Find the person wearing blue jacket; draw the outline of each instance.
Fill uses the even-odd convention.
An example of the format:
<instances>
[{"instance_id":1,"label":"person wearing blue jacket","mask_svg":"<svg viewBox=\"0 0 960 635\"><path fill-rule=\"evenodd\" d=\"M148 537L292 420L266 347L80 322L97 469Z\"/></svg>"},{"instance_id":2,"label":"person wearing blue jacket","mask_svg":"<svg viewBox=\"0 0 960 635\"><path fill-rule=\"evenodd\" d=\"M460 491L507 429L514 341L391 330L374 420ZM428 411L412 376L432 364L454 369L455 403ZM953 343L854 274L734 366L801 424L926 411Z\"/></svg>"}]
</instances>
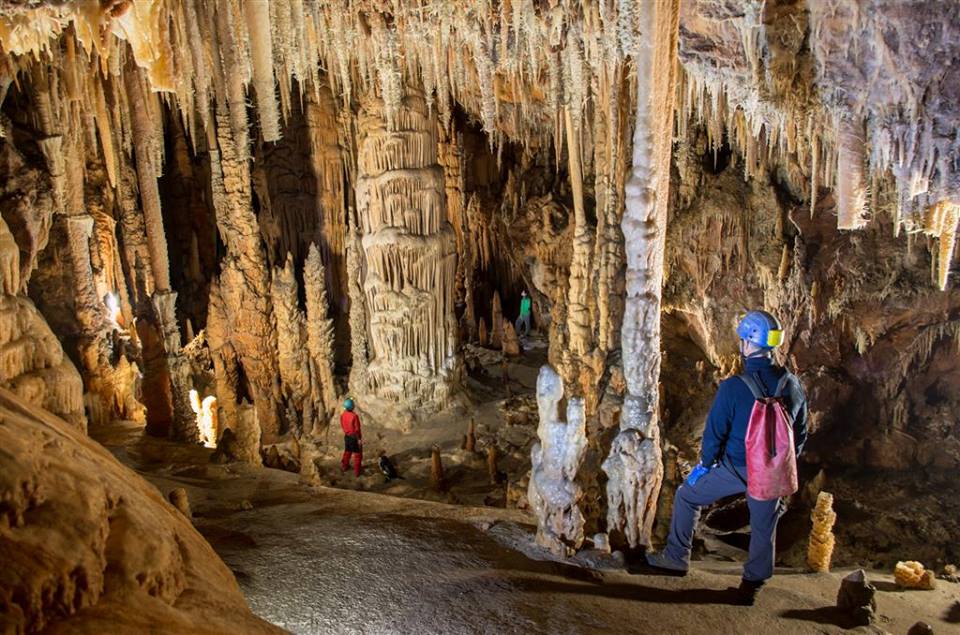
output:
<instances>
[{"instance_id":1,"label":"person wearing blue jacket","mask_svg":"<svg viewBox=\"0 0 960 635\"><path fill-rule=\"evenodd\" d=\"M745 437L750 416L756 399L743 377L733 376L720 384L705 425L700 462L676 492L667 544L661 553L647 553L646 560L651 567L683 575L688 569L694 531L701 508L725 497L746 492L747 478ZM744 566L742 580L738 590L738 601L752 606L759 590L774 571L776 527L784 508L780 499L761 501L747 495L751 532L748 558ZM772 396L788 371L772 362L772 350L783 341L783 331L778 319L764 311L750 311L739 323L737 329L745 374L752 377L766 396ZM798 458L807 437L807 401L797 376L789 375L780 394L793 423L795 448Z\"/></svg>"}]
</instances>

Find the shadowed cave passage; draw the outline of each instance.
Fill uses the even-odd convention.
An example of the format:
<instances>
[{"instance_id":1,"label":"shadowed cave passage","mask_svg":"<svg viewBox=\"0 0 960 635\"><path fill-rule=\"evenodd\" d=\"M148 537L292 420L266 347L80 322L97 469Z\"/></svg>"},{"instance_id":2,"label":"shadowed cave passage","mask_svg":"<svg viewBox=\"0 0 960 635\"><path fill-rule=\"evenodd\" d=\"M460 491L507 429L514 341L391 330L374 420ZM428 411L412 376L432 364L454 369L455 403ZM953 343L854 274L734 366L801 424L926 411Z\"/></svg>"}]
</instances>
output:
<instances>
[{"instance_id":1,"label":"shadowed cave passage","mask_svg":"<svg viewBox=\"0 0 960 635\"><path fill-rule=\"evenodd\" d=\"M593 632L609 630L840 632L862 622L900 633L922 619L939 632L953 626L960 529L960 297L956 284L960 192L956 132L960 127L960 7L949 1L747 0L735 6L717 0L442 2L167 0L0 1L0 488L0 632ZM772 315L751 342L795 377L785 398L795 438L808 435L776 529L738 493L704 506L691 536L691 573L682 579L655 575L643 558L670 543L671 523L695 485L684 484L706 445L723 451L710 482L747 452L745 412L754 406L733 376L748 368L778 380L735 332L745 313L762 310ZM750 609L734 591L760 527L770 527L774 576ZM515 326L524 290L532 300L533 332L519 336Z\"/></svg>"}]
</instances>

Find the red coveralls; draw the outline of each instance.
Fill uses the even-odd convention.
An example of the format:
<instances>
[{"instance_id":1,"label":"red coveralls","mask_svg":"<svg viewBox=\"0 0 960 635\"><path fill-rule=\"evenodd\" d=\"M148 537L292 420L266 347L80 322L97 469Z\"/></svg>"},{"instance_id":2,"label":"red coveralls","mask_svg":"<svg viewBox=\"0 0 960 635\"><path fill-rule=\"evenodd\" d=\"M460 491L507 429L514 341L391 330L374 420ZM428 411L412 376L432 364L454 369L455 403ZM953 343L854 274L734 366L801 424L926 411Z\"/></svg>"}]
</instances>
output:
<instances>
[{"instance_id":1,"label":"red coveralls","mask_svg":"<svg viewBox=\"0 0 960 635\"><path fill-rule=\"evenodd\" d=\"M354 456L354 473L359 478L361 471L362 451L361 438L362 440L360 419L354 412L348 411L344 411L341 415L340 420L342 429L345 435L344 440L345 449L342 456L341 465L342 471L346 471L349 466L351 456Z\"/></svg>"}]
</instances>

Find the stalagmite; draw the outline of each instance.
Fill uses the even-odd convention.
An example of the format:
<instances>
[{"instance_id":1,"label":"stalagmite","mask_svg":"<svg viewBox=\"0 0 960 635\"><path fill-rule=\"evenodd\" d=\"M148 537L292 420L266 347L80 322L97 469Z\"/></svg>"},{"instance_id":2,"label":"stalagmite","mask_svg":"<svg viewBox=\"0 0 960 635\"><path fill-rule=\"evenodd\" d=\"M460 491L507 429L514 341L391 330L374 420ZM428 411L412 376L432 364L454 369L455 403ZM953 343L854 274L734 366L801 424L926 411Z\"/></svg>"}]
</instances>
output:
<instances>
[{"instance_id":1,"label":"stalagmite","mask_svg":"<svg viewBox=\"0 0 960 635\"><path fill-rule=\"evenodd\" d=\"M497 485L500 480L500 475L498 467L498 450L496 446L492 444L487 447L486 455L486 459L489 483L492 485Z\"/></svg>"},{"instance_id":2,"label":"stalagmite","mask_svg":"<svg viewBox=\"0 0 960 635\"><path fill-rule=\"evenodd\" d=\"M836 519L836 513L832 510L833 496L825 491L818 494L816 505L811 516L813 523L813 527L810 534L807 558L807 565L814 572L829 572L831 560L835 542L835 535L831 532Z\"/></svg>"},{"instance_id":3,"label":"stalagmite","mask_svg":"<svg viewBox=\"0 0 960 635\"><path fill-rule=\"evenodd\" d=\"M907 588L929 590L934 589L936 585L934 571L926 569L922 563L914 561L902 561L896 563L894 571L895 584L902 588Z\"/></svg>"},{"instance_id":4,"label":"stalagmite","mask_svg":"<svg viewBox=\"0 0 960 635\"><path fill-rule=\"evenodd\" d=\"M311 389L315 406L317 410L317 422L323 429L337 408L337 390L334 378L334 326L332 320L327 318L328 308L326 289L326 277L319 251L315 245L311 245L304 267L304 282L306 298L307 322L307 349L309 354ZM320 429L314 428L314 434L318 433Z\"/></svg>"},{"instance_id":5,"label":"stalagmite","mask_svg":"<svg viewBox=\"0 0 960 635\"><path fill-rule=\"evenodd\" d=\"M502 326L504 321L503 317L501 300L499 292L495 291L493 296L492 305L492 312L490 338L490 346L498 350L502 348L502 339L503 335Z\"/></svg>"},{"instance_id":6,"label":"stalagmite","mask_svg":"<svg viewBox=\"0 0 960 635\"><path fill-rule=\"evenodd\" d=\"M157 320L169 376L172 411L172 424L170 432L175 440L191 443L197 440L198 431L196 427L189 398L190 384L190 370L189 361L182 354L179 328L176 319L175 308L177 293L170 291L163 292L159 291L152 298L153 309Z\"/></svg>"},{"instance_id":7,"label":"stalagmite","mask_svg":"<svg viewBox=\"0 0 960 635\"><path fill-rule=\"evenodd\" d=\"M363 255L359 237L355 229L348 226L346 248L346 269L349 303L349 321L352 363L350 368L349 385L351 391L360 394L366 393L369 387L367 322L365 300L363 289L362 262Z\"/></svg>"},{"instance_id":8,"label":"stalagmite","mask_svg":"<svg viewBox=\"0 0 960 635\"><path fill-rule=\"evenodd\" d=\"M263 463L260 451L262 433L257 419L259 411L253 406L245 401L236 406L236 414L234 422L224 430L217 442L217 449L211 457L214 462L239 462L260 467Z\"/></svg>"},{"instance_id":9,"label":"stalagmite","mask_svg":"<svg viewBox=\"0 0 960 635\"><path fill-rule=\"evenodd\" d=\"M199 394L196 390L191 389L189 394L190 398L191 407L196 417L196 422L199 440L205 447L216 447L217 438L219 430L217 398L212 395L208 395L201 400Z\"/></svg>"},{"instance_id":10,"label":"stalagmite","mask_svg":"<svg viewBox=\"0 0 960 635\"><path fill-rule=\"evenodd\" d=\"M471 417L467 433L464 442L464 450L470 453L475 452L476 448L475 419Z\"/></svg>"},{"instance_id":11,"label":"stalagmite","mask_svg":"<svg viewBox=\"0 0 960 635\"><path fill-rule=\"evenodd\" d=\"M489 336L486 325L485 319L482 316L479 320L478 331L478 344L481 346L487 346L489 342Z\"/></svg>"},{"instance_id":12,"label":"stalagmite","mask_svg":"<svg viewBox=\"0 0 960 635\"><path fill-rule=\"evenodd\" d=\"M279 374L276 357L276 332L271 323L273 319L269 273L251 200L245 115L243 111L243 131L238 137L235 131L240 125L234 108L245 108L245 104L231 105L229 113L225 113L222 106L218 106L216 131L218 148L210 151L213 204L219 231L228 252L223 258L218 287L225 321L224 340L235 351L249 384L253 405L258 410L258 422L268 443L276 439L280 431L279 406L279 384L274 380Z\"/></svg>"},{"instance_id":13,"label":"stalagmite","mask_svg":"<svg viewBox=\"0 0 960 635\"><path fill-rule=\"evenodd\" d=\"M294 267L293 256L288 253L285 266L274 270L271 286L273 308L277 327L278 361L280 379L284 395L288 402L287 410L295 420L286 422L297 435L307 433L313 429L314 410L311 392L311 378L305 318L299 307L298 290Z\"/></svg>"},{"instance_id":14,"label":"stalagmite","mask_svg":"<svg viewBox=\"0 0 960 635\"><path fill-rule=\"evenodd\" d=\"M357 203L363 235L362 244L367 267L364 283L369 322L371 360L368 369L372 391L396 402L421 403L434 407L444 405L457 369L456 345L457 331L453 308L456 261L454 233L446 219L443 174L437 163L436 124L421 94L409 91L395 107L396 131L390 127L389 107L385 113L383 100L373 95L363 99L359 122Z\"/></svg>"},{"instance_id":15,"label":"stalagmite","mask_svg":"<svg viewBox=\"0 0 960 635\"><path fill-rule=\"evenodd\" d=\"M626 207L622 222L626 251L626 303L622 331L623 367L627 390L620 418L620 430L602 467L607 476L607 530L622 532L630 546L649 544L663 471L659 435L660 320L668 198L672 122L675 91L679 4L677 0L656 0L636 5L637 23L644 36L633 41L632 53L637 70L637 106L631 174L626 189Z\"/></svg>"},{"instance_id":16,"label":"stalagmite","mask_svg":"<svg viewBox=\"0 0 960 635\"><path fill-rule=\"evenodd\" d=\"M502 350L504 355L513 356L518 356L521 352L519 339L512 323L508 320L504 319L502 322Z\"/></svg>"},{"instance_id":17,"label":"stalagmite","mask_svg":"<svg viewBox=\"0 0 960 635\"><path fill-rule=\"evenodd\" d=\"M432 488L437 492L446 490L446 484L442 462L440 446L434 445L431 450L431 475L430 479Z\"/></svg>"},{"instance_id":18,"label":"stalagmite","mask_svg":"<svg viewBox=\"0 0 960 635\"><path fill-rule=\"evenodd\" d=\"M538 520L537 543L559 556L568 555L581 547L584 539L584 518L578 505L583 492L575 479L587 448L586 428L583 399L570 398L567 403L566 422L559 420L558 406L564 391L562 380L550 366L542 366L537 381L537 402L539 414L538 439L531 450L532 469L527 498Z\"/></svg>"}]
</instances>

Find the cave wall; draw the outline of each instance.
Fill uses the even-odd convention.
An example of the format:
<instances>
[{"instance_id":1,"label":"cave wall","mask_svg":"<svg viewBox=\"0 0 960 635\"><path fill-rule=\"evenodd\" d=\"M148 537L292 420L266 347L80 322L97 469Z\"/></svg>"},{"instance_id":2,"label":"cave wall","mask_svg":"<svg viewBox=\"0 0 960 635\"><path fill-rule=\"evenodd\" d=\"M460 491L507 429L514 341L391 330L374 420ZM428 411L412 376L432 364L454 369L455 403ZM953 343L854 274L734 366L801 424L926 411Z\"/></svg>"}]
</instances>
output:
<instances>
[{"instance_id":1,"label":"cave wall","mask_svg":"<svg viewBox=\"0 0 960 635\"><path fill-rule=\"evenodd\" d=\"M777 314L785 324L787 340L777 356L800 374L811 400L810 462L905 469L931 465L956 467L958 429L936 412L955 407L957 391L945 390L960 360L947 361L955 350L960 293L955 290L939 291L936 275L936 243L921 234L894 236L891 208L883 209L868 227L858 232L837 232L834 194L823 192L813 214L791 191L776 170L744 180L741 156L734 154L726 168L716 173L702 134L693 133L674 160L677 188L669 227L667 280L665 284L665 321L673 325L685 372L700 379L730 372L736 365L735 317L745 308L763 306ZM674 413L678 426L698 426L703 417L680 413ZM934 380L928 367L936 358L941 377ZM683 340L695 344L696 352L683 351ZM698 415L706 411L701 398Z\"/></svg>"}]
</instances>

